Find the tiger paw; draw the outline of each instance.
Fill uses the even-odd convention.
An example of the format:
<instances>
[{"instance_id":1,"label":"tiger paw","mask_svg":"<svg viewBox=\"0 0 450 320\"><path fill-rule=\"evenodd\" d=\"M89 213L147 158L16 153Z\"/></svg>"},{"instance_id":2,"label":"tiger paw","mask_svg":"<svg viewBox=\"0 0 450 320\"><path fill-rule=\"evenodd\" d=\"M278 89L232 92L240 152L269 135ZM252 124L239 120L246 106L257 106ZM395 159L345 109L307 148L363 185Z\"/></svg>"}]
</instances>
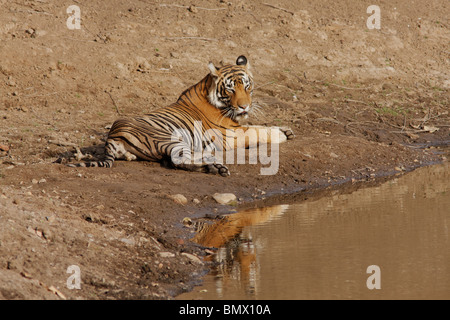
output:
<instances>
[{"instance_id":1,"label":"tiger paw","mask_svg":"<svg viewBox=\"0 0 450 320\"><path fill-rule=\"evenodd\" d=\"M225 165L217 163L213 163L215 164L208 164L207 167L208 173L215 174L220 174L220 175L225 177L230 176L230 172L228 168Z\"/></svg>"},{"instance_id":2,"label":"tiger paw","mask_svg":"<svg viewBox=\"0 0 450 320\"><path fill-rule=\"evenodd\" d=\"M286 137L287 140L291 140L295 138L295 136L292 130L293 129L291 129L287 127L281 127L280 130Z\"/></svg>"}]
</instances>

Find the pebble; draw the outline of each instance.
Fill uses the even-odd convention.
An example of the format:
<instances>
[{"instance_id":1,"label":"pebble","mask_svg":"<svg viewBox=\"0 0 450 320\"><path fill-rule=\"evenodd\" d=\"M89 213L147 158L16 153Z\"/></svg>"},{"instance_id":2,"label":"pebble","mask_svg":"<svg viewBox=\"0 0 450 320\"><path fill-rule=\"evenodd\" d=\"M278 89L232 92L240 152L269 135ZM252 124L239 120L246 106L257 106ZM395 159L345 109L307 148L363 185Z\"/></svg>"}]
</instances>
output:
<instances>
[{"instance_id":1,"label":"pebble","mask_svg":"<svg viewBox=\"0 0 450 320\"><path fill-rule=\"evenodd\" d=\"M397 89L397 86L390 83L383 83L382 85L382 89L385 90L393 90Z\"/></svg>"},{"instance_id":2,"label":"pebble","mask_svg":"<svg viewBox=\"0 0 450 320\"><path fill-rule=\"evenodd\" d=\"M214 199L217 203L222 204L228 204L236 200L237 199L235 195L231 193L215 193L213 196Z\"/></svg>"},{"instance_id":3,"label":"pebble","mask_svg":"<svg viewBox=\"0 0 450 320\"><path fill-rule=\"evenodd\" d=\"M16 87L17 85L16 83L10 75L8 78L8 81L6 83L7 85L12 87Z\"/></svg>"},{"instance_id":4,"label":"pebble","mask_svg":"<svg viewBox=\"0 0 450 320\"><path fill-rule=\"evenodd\" d=\"M192 254L187 253L183 252L185 253L181 253L181 255L186 257L191 261L194 263L200 264L203 265L203 262L196 256Z\"/></svg>"},{"instance_id":5,"label":"pebble","mask_svg":"<svg viewBox=\"0 0 450 320\"><path fill-rule=\"evenodd\" d=\"M136 240L127 238L123 238L121 239L120 240L120 241L128 245L133 246L135 245L135 241Z\"/></svg>"},{"instance_id":6,"label":"pebble","mask_svg":"<svg viewBox=\"0 0 450 320\"><path fill-rule=\"evenodd\" d=\"M187 204L188 200L187 199L184 195L180 194L176 194L174 195L169 195L168 197L174 201L175 203L183 205Z\"/></svg>"},{"instance_id":7,"label":"pebble","mask_svg":"<svg viewBox=\"0 0 450 320\"><path fill-rule=\"evenodd\" d=\"M195 6L191 5L188 9L189 11L193 13L197 13L198 11L198 10Z\"/></svg>"},{"instance_id":8,"label":"pebble","mask_svg":"<svg viewBox=\"0 0 450 320\"><path fill-rule=\"evenodd\" d=\"M175 254L170 252L160 252L159 255L160 257L165 258L170 258L175 257Z\"/></svg>"},{"instance_id":9,"label":"pebble","mask_svg":"<svg viewBox=\"0 0 450 320\"><path fill-rule=\"evenodd\" d=\"M47 33L47 31L41 30L35 30L34 34L36 37L40 37L46 35ZM49 49L48 47L47 49ZM51 49L50 50L51 52Z\"/></svg>"}]
</instances>

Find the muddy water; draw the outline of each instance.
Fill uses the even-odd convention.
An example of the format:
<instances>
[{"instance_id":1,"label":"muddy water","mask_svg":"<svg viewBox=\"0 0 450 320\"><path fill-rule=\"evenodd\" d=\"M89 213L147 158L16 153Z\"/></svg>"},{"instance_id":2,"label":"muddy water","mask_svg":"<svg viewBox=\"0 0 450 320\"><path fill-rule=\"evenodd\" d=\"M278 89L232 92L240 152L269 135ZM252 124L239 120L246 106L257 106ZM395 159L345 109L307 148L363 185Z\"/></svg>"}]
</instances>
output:
<instances>
[{"instance_id":1,"label":"muddy water","mask_svg":"<svg viewBox=\"0 0 450 320\"><path fill-rule=\"evenodd\" d=\"M202 286L194 288L193 292L181 295L178 299L450 299L450 167L448 163L420 169L384 183L376 187L364 188L348 193L336 191L333 195L292 205L280 205L261 209L244 211L230 216L207 228L197 235L195 240L205 246L219 247L217 253L209 258L219 263L204 279ZM367 268L373 265L380 267L376 272ZM380 288L368 289L373 286L378 284Z\"/></svg>"}]
</instances>

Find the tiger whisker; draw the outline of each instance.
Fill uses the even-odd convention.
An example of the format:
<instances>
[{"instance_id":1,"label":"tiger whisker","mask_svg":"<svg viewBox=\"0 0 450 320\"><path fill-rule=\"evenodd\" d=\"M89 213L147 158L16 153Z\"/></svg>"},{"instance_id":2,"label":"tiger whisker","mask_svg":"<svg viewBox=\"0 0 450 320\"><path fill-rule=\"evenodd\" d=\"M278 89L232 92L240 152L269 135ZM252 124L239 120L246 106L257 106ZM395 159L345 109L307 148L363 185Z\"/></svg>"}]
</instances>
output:
<instances>
[{"instance_id":1,"label":"tiger whisker","mask_svg":"<svg viewBox=\"0 0 450 320\"><path fill-rule=\"evenodd\" d=\"M263 108L259 105L253 104L251 109L249 113L250 113L256 117L254 118L259 118L257 117L262 116L264 115L264 111L262 110Z\"/></svg>"},{"instance_id":2,"label":"tiger whisker","mask_svg":"<svg viewBox=\"0 0 450 320\"><path fill-rule=\"evenodd\" d=\"M222 116L219 121L219 125L221 125L223 120L228 117L229 117L230 113L230 111L231 111L229 107L226 107L221 109Z\"/></svg>"}]
</instances>

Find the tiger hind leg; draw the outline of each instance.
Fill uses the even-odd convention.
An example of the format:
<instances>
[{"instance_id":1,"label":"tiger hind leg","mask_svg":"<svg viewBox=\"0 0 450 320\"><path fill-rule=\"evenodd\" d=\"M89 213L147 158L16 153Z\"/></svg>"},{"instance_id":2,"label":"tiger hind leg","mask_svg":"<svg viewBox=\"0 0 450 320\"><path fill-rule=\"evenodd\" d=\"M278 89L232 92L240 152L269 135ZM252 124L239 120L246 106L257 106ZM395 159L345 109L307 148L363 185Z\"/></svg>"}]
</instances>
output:
<instances>
[{"instance_id":1,"label":"tiger hind leg","mask_svg":"<svg viewBox=\"0 0 450 320\"><path fill-rule=\"evenodd\" d=\"M93 161L85 162L74 164L68 164L69 167L99 167L112 168L113 164L116 159L124 159L128 161L132 161L137 159L136 155L132 154L131 152L127 151L123 142L110 139L106 142L105 149L105 159L101 161Z\"/></svg>"}]
</instances>

